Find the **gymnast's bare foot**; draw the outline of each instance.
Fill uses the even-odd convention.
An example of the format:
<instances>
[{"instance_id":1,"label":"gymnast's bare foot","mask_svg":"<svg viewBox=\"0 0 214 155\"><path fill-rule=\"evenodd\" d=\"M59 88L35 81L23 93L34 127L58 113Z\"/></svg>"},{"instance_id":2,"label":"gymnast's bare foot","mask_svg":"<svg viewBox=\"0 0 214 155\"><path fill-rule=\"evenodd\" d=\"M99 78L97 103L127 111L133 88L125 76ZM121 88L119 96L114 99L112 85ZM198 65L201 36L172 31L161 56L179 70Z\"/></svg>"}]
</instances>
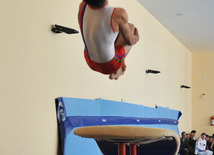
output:
<instances>
[{"instance_id":1,"label":"gymnast's bare foot","mask_svg":"<svg viewBox=\"0 0 214 155\"><path fill-rule=\"evenodd\" d=\"M109 75L109 79L114 80L112 79L118 80L121 75L123 75L126 70L127 65L126 67L125 63L126 62L124 62L121 67L118 71Z\"/></svg>"}]
</instances>

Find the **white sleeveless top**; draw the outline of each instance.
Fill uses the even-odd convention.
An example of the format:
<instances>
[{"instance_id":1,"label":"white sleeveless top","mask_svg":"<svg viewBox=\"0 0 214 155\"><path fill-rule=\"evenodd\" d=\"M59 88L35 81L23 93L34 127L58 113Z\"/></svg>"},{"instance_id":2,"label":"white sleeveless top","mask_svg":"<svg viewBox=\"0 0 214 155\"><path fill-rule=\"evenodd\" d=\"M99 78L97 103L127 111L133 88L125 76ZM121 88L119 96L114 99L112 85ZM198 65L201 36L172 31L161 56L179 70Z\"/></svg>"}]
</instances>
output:
<instances>
[{"instance_id":1,"label":"white sleeveless top","mask_svg":"<svg viewBox=\"0 0 214 155\"><path fill-rule=\"evenodd\" d=\"M112 27L112 16L114 12L115 8L111 7L108 5L98 9L94 9L87 5L85 11L82 24L83 24L83 36L85 40L85 44L89 58L94 61L98 63L104 63L110 61L115 55L115 46L114 44L116 39L118 35L118 32L114 32L113 28Z\"/></svg>"}]
</instances>

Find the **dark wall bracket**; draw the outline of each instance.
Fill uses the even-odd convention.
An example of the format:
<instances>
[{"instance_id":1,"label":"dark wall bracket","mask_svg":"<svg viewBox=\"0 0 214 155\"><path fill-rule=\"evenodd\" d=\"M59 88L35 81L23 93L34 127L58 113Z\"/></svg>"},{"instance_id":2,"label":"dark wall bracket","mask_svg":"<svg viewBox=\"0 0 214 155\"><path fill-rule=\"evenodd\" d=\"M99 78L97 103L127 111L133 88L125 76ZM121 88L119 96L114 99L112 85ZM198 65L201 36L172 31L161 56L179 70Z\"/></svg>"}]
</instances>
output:
<instances>
[{"instance_id":1,"label":"dark wall bracket","mask_svg":"<svg viewBox=\"0 0 214 155\"><path fill-rule=\"evenodd\" d=\"M52 25L52 27L51 31L55 33L62 33L63 32L69 34L74 34L79 33L77 30L70 28L58 25Z\"/></svg>"},{"instance_id":2,"label":"dark wall bracket","mask_svg":"<svg viewBox=\"0 0 214 155\"><path fill-rule=\"evenodd\" d=\"M159 71L147 69L146 71L147 75L148 73L157 74L162 73Z\"/></svg>"},{"instance_id":3,"label":"dark wall bracket","mask_svg":"<svg viewBox=\"0 0 214 155\"><path fill-rule=\"evenodd\" d=\"M180 88L183 88L190 89L191 87L183 85L181 85Z\"/></svg>"}]
</instances>

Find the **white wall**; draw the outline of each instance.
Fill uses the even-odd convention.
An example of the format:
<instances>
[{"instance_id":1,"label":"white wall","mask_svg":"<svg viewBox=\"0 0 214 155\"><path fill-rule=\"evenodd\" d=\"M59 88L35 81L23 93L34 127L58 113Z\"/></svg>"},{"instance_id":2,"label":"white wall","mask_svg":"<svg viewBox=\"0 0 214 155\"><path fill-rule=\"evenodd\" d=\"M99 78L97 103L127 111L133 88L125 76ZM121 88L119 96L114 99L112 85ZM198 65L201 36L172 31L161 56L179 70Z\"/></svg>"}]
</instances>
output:
<instances>
[{"instance_id":1,"label":"white wall","mask_svg":"<svg viewBox=\"0 0 214 155\"><path fill-rule=\"evenodd\" d=\"M214 57L214 52L197 52L192 54L192 85L193 89L192 94L192 128L196 130L198 136L202 133L204 132L210 135L214 134L213 126L211 126L210 121L210 117L214 115L213 111L214 107L214 103L213 105L214 99L213 95L214 87L214 72L213 74L214 66L214 61L213 63ZM203 99L201 94L205 94L205 98Z\"/></svg>"},{"instance_id":2,"label":"white wall","mask_svg":"<svg viewBox=\"0 0 214 155\"><path fill-rule=\"evenodd\" d=\"M78 29L77 14L80 1L74 0L66 0L64 1L52 0L41 1L43 0L29 1L21 0L17 1L7 0L1 0L0 8L1 12L0 17L1 24L0 33L0 68L1 72L0 87L1 110L0 117L1 121L0 130L0 154L9 155L51 155L56 154L57 138L57 129L54 99L60 96L92 99L99 98L120 101L122 97L127 102L153 107L157 105L179 110L183 112L183 116L180 120L179 130L190 130L191 114L191 90L180 89L181 84L191 85L191 53L156 20L135 0L127 0L109 1L112 5L124 7L127 11L131 21L139 28L140 40L132 49L126 60L127 68L127 73L117 81L110 81L108 77L92 71L87 67L83 55L83 45L80 34L75 35L59 34L53 34L50 30L51 24L58 24ZM154 75L146 75L145 71L147 68L160 70L162 74Z\"/></svg>"}]
</instances>

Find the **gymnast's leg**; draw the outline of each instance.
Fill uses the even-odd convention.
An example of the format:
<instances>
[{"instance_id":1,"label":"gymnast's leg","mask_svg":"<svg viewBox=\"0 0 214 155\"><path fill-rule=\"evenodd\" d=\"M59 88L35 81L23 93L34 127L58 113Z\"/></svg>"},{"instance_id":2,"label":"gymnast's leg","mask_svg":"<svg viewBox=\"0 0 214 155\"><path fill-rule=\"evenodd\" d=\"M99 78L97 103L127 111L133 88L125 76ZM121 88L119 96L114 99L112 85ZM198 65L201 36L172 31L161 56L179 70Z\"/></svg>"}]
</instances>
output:
<instances>
[{"instance_id":1,"label":"gymnast's leg","mask_svg":"<svg viewBox=\"0 0 214 155\"><path fill-rule=\"evenodd\" d=\"M118 35L117 41L116 39L115 45L120 45L124 47L126 55L127 56L130 51L132 46L128 45L125 40L121 34L120 32ZM126 70L125 60L124 60L122 65L120 69L114 73L110 74L109 77L110 79L114 79L116 80L122 75L123 75ZM137 30L134 25L129 23L130 29L133 35L134 35L135 31L137 31Z\"/></svg>"}]
</instances>

